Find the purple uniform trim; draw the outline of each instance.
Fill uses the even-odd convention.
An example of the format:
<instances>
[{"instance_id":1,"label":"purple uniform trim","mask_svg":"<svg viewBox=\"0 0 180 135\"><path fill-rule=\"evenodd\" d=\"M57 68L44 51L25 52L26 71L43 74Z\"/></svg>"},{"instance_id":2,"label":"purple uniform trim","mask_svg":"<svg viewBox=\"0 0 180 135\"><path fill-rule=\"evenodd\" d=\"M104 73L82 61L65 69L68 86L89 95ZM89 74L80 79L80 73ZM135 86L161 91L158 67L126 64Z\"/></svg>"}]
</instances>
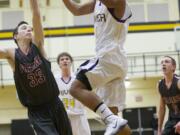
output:
<instances>
[{"instance_id":1,"label":"purple uniform trim","mask_svg":"<svg viewBox=\"0 0 180 135\"><path fill-rule=\"evenodd\" d=\"M117 18L114 14L114 8L108 8L108 10L111 14L117 21L121 23L125 23L127 19L128 19L133 15L131 14L125 19L121 19Z\"/></svg>"}]
</instances>

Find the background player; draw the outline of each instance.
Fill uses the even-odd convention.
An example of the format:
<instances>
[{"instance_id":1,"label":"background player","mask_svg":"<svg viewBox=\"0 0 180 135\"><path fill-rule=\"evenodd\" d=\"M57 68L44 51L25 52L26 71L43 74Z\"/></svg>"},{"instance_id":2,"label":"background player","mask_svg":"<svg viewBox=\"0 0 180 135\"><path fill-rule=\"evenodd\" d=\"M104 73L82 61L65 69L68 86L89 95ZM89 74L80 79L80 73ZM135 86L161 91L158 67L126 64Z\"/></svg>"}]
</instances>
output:
<instances>
[{"instance_id":1,"label":"background player","mask_svg":"<svg viewBox=\"0 0 180 135\"><path fill-rule=\"evenodd\" d=\"M72 128L73 135L90 135L91 133L85 110L83 106L80 102L70 95L69 90L72 83L75 78L75 77L71 72L71 68L73 60L72 56L68 53L67 52L63 52L59 54L57 58L57 62L59 66L60 70L60 74L56 74L55 77L57 83L60 91L60 95L59 96L61 100L62 100L64 104L70 120Z\"/></svg>"},{"instance_id":2,"label":"background player","mask_svg":"<svg viewBox=\"0 0 180 135\"><path fill-rule=\"evenodd\" d=\"M163 79L159 81L158 85L158 89L160 94L160 104L159 108L158 125L158 135L176 135L180 134L180 81L179 79L174 73L176 69L176 62L173 58L169 56L162 57L161 66L163 74ZM166 109L166 104L169 110L169 114L168 119L166 123L163 131L162 132L162 127L165 115Z\"/></svg>"}]
</instances>

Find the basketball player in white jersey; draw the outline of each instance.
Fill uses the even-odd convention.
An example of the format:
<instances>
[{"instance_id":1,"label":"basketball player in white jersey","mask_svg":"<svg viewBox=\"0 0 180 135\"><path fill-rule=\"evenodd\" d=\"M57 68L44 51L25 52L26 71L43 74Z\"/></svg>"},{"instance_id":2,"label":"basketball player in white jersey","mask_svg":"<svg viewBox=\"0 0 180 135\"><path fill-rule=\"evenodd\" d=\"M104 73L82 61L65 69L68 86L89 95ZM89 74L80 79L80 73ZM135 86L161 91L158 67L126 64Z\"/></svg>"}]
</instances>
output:
<instances>
[{"instance_id":1,"label":"basketball player in white jersey","mask_svg":"<svg viewBox=\"0 0 180 135\"><path fill-rule=\"evenodd\" d=\"M129 19L131 16L131 11L126 1L127 0L89 0L89 2L83 3L77 3L73 1L69 0L63 0L64 3L69 10L75 15L83 15L88 14L94 12L94 23L96 43L96 54L95 58L89 60L82 64L79 68L77 72L75 81L72 84L70 90L71 95L76 98L92 110L99 114L106 124L106 128L105 135L117 135L120 130L127 124L128 121L113 114L116 114L123 109L125 100L125 90L124 81L127 71L127 60L125 51L123 47L127 32L128 31ZM97 89L97 94L93 93L91 89Z\"/></svg>"},{"instance_id":2,"label":"basketball player in white jersey","mask_svg":"<svg viewBox=\"0 0 180 135\"><path fill-rule=\"evenodd\" d=\"M55 75L55 78L58 85L60 92L59 98L60 96L60 98L63 102L69 117L71 123L73 135L91 135L91 133L85 110L83 106L80 102L70 95L69 90L72 83L75 78L75 77L71 72L71 68L73 60L72 56L70 54L66 52L63 52L59 54L57 58L57 62L59 66L60 70L60 74Z\"/></svg>"}]
</instances>

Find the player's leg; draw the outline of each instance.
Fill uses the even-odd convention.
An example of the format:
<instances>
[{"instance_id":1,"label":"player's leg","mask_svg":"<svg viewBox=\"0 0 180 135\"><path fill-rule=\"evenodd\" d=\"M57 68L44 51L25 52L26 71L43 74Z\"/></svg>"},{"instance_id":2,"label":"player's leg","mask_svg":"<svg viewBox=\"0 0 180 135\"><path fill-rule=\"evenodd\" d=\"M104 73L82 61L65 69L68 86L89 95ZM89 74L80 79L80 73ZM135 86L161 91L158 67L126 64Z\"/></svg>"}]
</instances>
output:
<instances>
[{"instance_id":1,"label":"player's leg","mask_svg":"<svg viewBox=\"0 0 180 135\"><path fill-rule=\"evenodd\" d=\"M101 65L102 64L101 61L95 60L93 61L88 61L81 65L79 72L77 74L76 79L72 84L70 90L71 95L77 99L81 102L86 106L97 113L104 121L107 125L107 128L110 123L112 123L116 125L112 127L112 130L109 130L108 134L106 135L109 135L117 133L122 126L126 125L127 121L114 115L107 106L107 105L103 103L99 97L94 93L91 91L92 89L105 84L113 78L115 74L112 72L107 71L112 75L106 74L104 74L104 71ZM107 63L106 63L106 64L110 65ZM105 64L104 62L103 65Z\"/></svg>"},{"instance_id":2,"label":"player's leg","mask_svg":"<svg viewBox=\"0 0 180 135\"><path fill-rule=\"evenodd\" d=\"M83 135L81 134L87 135L91 135L91 133L88 121L86 115L80 114L82 115L79 115L69 116L71 122L73 133L73 135Z\"/></svg>"},{"instance_id":3,"label":"player's leg","mask_svg":"<svg viewBox=\"0 0 180 135\"><path fill-rule=\"evenodd\" d=\"M91 91L89 91L83 83L76 79L72 84L70 90L70 94L77 99L83 104L92 110L94 110L97 106L99 104L102 102L96 94Z\"/></svg>"},{"instance_id":4,"label":"player's leg","mask_svg":"<svg viewBox=\"0 0 180 135\"><path fill-rule=\"evenodd\" d=\"M95 59L88 60L82 64L81 65L78 70L76 74L76 78L74 82L72 84L70 90L70 94L77 99L86 106L92 110L96 110L97 106L102 103L102 102L98 96L93 92L92 91L93 88L97 87L97 85L103 85L103 83L104 83L100 72L102 72L103 71L98 71L99 63L99 59ZM88 74L89 76L86 75ZM89 77L90 75L90 79Z\"/></svg>"},{"instance_id":5,"label":"player's leg","mask_svg":"<svg viewBox=\"0 0 180 135\"><path fill-rule=\"evenodd\" d=\"M98 89L97 90L96 92L99 97L104 101L112 112L116 115L118 115L118 113L122 111L122 110L125 106L126 89L125 88L124 81L121 79L116 79L108 83L104 86ZM130 135L131 133L131 131L128 125L127 125L123 127L120 131L118 135L122 135L122 133L126 133L126 135Z\"/></svg>"},{"instance_id":6,"label":"player's leg","mask_svg":"<svg viewBox=\"0 0 180 135\"><path fill-rule=\"evenodd\" d=\"M57 129L59 134L62 135L60 134L65 135L73 135L72 131L72 127L71 126L70 121L67 114L64 106L61 100L58 98L55 104L54 105L54 106L51 113L52 116L51 117L53 118L54 124L55 125Z\"/></svg>"},{"instance_id":7,"label":"player's leg","mask_svg":"<svg viewBox=\"0 0 180 135\"><path fill-rule=\"evenodd\" d=\"M55 135L59 135L59 133L58 133L56 128L55 127L53 122L51 118L50 120L49 112L43 111L44 110L36 111L28 110L28 112L29 120L33 128L33 131L34 129L36 135L48 135L50 134Z\"/></svg>"},{"instance_id":8,"label":"player's leg","mask_svg":"<svg viewBox=\"0 0 180 135\"><path fill-rule=\"evenodd\" d=\"M71 126L64 107L61 101L60 101L58 97L55 101L49 104L42 106L37 107L32 109L28 109L28 114L29 120L33 127L37 135L57 135L61 134L72 135L72 133Z\"/></svg>"},{"instance_id":9,"label":"player's leg","mask_svg":"<svg viewBox=\"0 0 180 135\"><path fill-rule=\"evenodd\" d=\"M107 127L106 128L106 134L104 135L114 135L118 133L122 128L123 127L127 124L127 120L125 120L113 114L107 106L107 105L102 102L97 95L92 92L87 90L88 89L81 89L85 87L79 87L81 86L80 84L77 88L76 84L77 86L76 82L74 82L70 90L72 91L73 89L73 93L71 93L71 94L86 106L95 112L102 118L105 123Z\"/></svg>"},{"instance_id":10,"label":"player's leg","mask_svg":"<svg viewBox=\"0 0 180 135\"><path fill-rule=\"evenodd\" d=\"M77 133L79 133L78 129L79 131L79 123L78 125L77 120L79 116L70 116L72 115L68 116L69 117L72 129L73 135L80 135Z\"/></svg>"},{"instance_id":11,"label":"player's leg","mask_svg":"<svg viewBox=\"0 0 180 135\"><path fill-rule=\"evenodd\" d=\"M80 122L78 122L82 124L80 125L82 125L80 130L82 130L79 132L83 133L82 132L86 134L84 135L91 135L91 132L88 120L86 115L81 115L80 118Z\"/></svg>"}]
</instances>

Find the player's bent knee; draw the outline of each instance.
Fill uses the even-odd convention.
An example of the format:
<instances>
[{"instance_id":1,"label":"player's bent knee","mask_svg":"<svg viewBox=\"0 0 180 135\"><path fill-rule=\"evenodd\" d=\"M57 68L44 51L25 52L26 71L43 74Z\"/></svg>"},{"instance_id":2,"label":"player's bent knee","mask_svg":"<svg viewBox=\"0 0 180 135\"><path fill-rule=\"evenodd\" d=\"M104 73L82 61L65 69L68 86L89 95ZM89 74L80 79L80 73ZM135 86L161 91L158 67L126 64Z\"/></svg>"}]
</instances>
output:
<instances>
[{"instance_id":1,"label":"player's bent knee","mask_svg":"<svg viewBox=\"0 0 180 135\"><path fill-rule=\"evenodd\" d=\"M80 93L82 89L83 91L83 87L84 87L82 83L80 81L76 80L72 83L70 90L69 89L70 94L74 97L77 97L79 95L79 91Z\"/></svg>"},{"instance_id":2,"label":"player's bent knee","mask_svg":"<svg viewBox=\"0 0 180 135\"><path fill-rule=\"evenodd\" d=\"M77 92L76 93L77 89L78 88L71 86L70 90L69 91L72 96L75 97Z\"/></svg>"}]
</instances>

